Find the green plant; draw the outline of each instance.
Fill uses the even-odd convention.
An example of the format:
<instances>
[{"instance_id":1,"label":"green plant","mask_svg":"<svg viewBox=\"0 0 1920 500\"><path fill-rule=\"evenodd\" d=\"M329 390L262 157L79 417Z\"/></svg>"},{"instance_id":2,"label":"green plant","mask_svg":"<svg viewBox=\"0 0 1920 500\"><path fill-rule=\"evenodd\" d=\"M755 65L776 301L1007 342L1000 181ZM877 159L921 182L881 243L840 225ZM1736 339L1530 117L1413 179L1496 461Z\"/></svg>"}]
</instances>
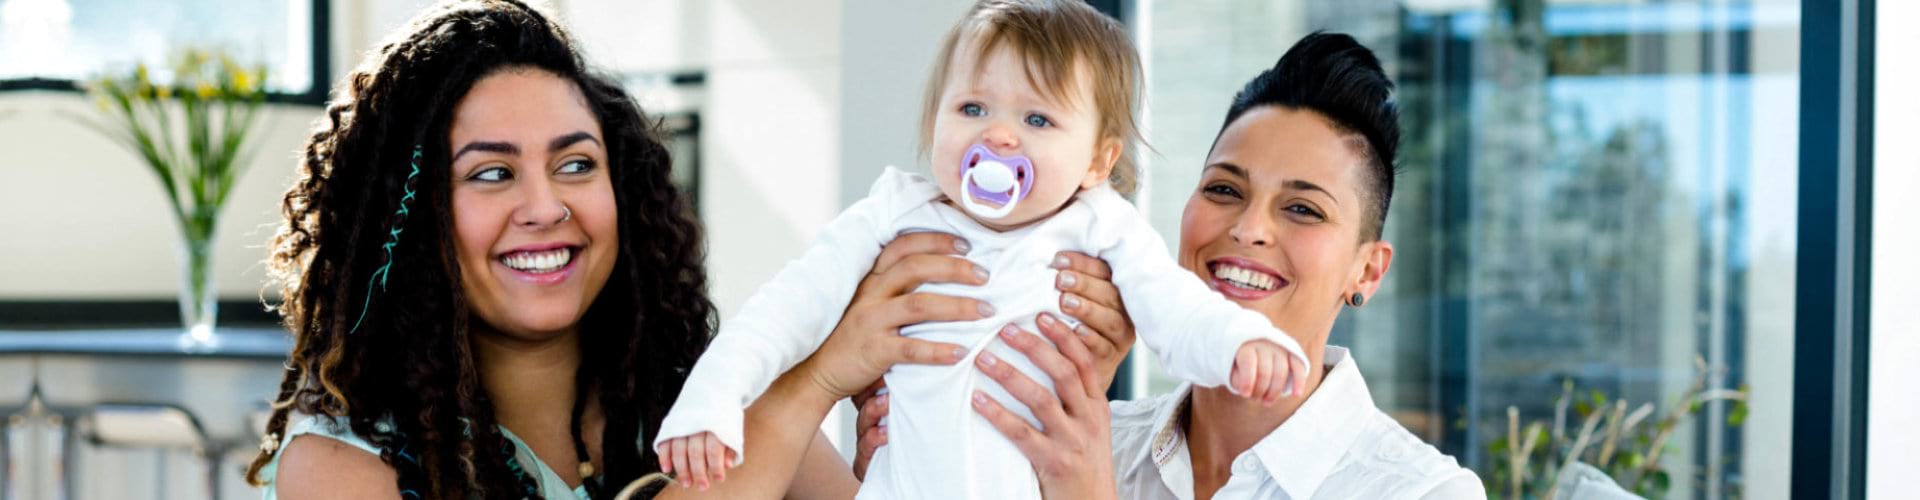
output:
<instances>
[{"instance_id":1,"label":"green plant","mask_svg":"<svg viewBox=\"0 0 1920 500\"><path fill-rule=\"evenodd\" d=\"M187 49L177 56L167 81L157 81L144 63L123 74L103 76L85 84L85 89L98 107L100 120L74 117L138 155L153 176L160 182L185 243L185 287L182 298L182 317L197 334L210 333L212 317L211 245L220 212L250 157L250 134L264 100L265 66L244 67L222 52Z\"/></svg>"},{"instance_id":2,"label":"green plant","mask_svg":"<svg viewBox=\"0 0 1920 500\"><path fill-rule=\"evenodd\" d=\"M1507 435L1493 440L1486 447L1493 458L1493 470L1483 477L1490 495L1514 499L1552 499L1560 471L1576 462L1584 462L1603 471L1622 487L1642 497L1663 497L1674 481L1660 461L1674 432L1711 402L1731 402L1726 418L1728 426L1741 426L1748 414L1748 388L1744 385L1736 389L1706 387L1711 371L1703 359L1695 358L1696 373L1691 385L1656 421L1655 405L1649 402L1634 406L1624 399L1611 399L1596 390L1583 397L1577 396L1571 380L1563 382L1563 392L1556 398L1552 422L1537 420L1523 424L1517 407L1508 406ZM1567 432L1569 412L1580 421L1577 433Z\"/></svg>"}]
</instances>

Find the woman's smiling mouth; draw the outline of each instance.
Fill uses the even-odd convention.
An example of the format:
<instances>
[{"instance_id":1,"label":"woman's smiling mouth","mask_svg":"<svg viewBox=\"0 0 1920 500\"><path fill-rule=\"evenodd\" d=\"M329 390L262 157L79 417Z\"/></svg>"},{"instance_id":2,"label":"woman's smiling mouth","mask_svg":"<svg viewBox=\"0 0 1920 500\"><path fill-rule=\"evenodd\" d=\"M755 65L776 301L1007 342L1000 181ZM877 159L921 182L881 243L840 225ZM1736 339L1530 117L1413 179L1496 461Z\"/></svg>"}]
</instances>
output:
<instances>
[{"instance_id":1,"label":"woman's smiling mouth","mask_svg":"<svg viewBox=\"0 0 1920 500\"><path fill-rule=\"evenodd\" d=\"M1254 300L1266 297L1287 286L1290 282L1268 267L1247 259L1235 257L1223 257L1209 260L1206 265L1209 276L1207 280L1210 287L1231 298L1243 300Z\"/></svg>"},{"instance_id":2,"label":"woman's smiling mouth","mask_svg":"<svg viewBox=\"0 0 1920 500\"><path fill-rule=\"evenodd\" d=\"M517 277L525 281L541 284L550 284L564 280L568 275L583 247L563 244L544 244L522 247L496 256L495 261L507 268Z\"/></svg>"}]
</instances>

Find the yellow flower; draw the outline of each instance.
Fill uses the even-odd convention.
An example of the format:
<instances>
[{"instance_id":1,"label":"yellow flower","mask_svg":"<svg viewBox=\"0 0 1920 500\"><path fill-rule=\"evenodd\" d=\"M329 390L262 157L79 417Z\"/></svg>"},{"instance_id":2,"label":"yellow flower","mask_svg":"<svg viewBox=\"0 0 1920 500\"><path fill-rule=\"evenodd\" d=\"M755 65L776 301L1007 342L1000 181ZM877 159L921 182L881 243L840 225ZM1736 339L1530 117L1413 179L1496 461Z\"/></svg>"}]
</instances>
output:
<instances>
[{"instance_id":1,"label":"yellow flower","mask_svg":"<svg viewBox=\"0 0 1920 500\"><path fill-rule=\"evenodd\" d=\"M233 83L236 93L243 94L248 94L252 93L252 75L245 70L233 72Z\"/></svg>"},{"instance_id":2,"label":"yellow flower","mask_svg":"<svg viewBox=\"0 0 1920 500\"><path fill-rule=\"evenodd\" d=\"M195 90L198 97L204 100L211 99L217 94L218 90L214 85L206 82L200 82Z\"/></svg>"}]
</instances>

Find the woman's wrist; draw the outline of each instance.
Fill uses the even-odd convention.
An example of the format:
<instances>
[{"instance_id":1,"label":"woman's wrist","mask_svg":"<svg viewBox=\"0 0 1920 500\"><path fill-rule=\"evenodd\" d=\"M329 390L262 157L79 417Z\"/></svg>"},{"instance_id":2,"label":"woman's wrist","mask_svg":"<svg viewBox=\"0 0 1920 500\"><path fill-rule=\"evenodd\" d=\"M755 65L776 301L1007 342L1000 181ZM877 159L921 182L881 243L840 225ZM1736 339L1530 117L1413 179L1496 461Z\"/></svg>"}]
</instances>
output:
<instances>
[{"instance_id":1,"label":"woman's wrist","mask_svg":"<svg viewBox=\"0 0 1920 500\"><path fill-rule=\"evenodd\" d=\"M769 387L768 394L778 393L780 397L788 400L782 407L808 415L817 413L823 419L835 404L845 397L835 393L824 372L813 358L808 358L780 377Z\"/></svg>"}]
</instances>

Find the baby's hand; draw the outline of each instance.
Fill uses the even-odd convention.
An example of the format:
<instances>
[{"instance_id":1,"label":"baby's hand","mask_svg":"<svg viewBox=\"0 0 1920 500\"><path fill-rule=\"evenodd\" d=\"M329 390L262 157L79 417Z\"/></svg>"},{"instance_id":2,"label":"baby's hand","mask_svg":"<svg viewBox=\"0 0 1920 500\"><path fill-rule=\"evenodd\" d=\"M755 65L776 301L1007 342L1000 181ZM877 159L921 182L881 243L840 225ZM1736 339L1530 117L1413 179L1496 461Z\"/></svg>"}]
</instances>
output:
<instances>
[{"instance_id":1,"label":"baby's hand","mask_svg":"<svg viewBox=\"0 0 1920 500\"><path fill-rule=\"evenodd\" d=\"M724 480L726 470L732 466L736 452L726 447L712 432L703 432L695 435L672 438L658 446L657 451L662 472L672 474L683 487L694 488L704 491L714 484Z\"/></svg>"},{"instance_id":2,"label":"baby's hand","mask_svg":"<svg viewBox=\"0 0 1920 500\"><path fill-rule=\"evenodd\" d=\"M1304 391L1306 370L1290 353L1270 340L1253 340L1242 345L1236 352L1235 361L1230 377L1230 390L1235 394L1270 406L1282 397L1291 397Z\"/></svg>"}]
</instances>

